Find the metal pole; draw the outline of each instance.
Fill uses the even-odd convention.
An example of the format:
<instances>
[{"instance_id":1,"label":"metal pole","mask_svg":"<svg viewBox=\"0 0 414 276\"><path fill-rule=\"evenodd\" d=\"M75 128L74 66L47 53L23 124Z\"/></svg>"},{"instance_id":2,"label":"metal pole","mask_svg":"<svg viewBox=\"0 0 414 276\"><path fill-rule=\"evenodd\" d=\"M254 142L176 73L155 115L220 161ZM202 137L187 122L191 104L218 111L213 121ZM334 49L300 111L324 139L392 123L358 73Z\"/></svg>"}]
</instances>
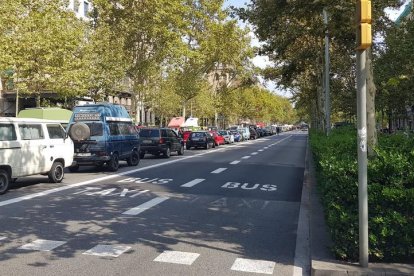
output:
<instances>
[{"instance_id":1,"label":"metal pole","mask_svg":"<svg viewBox=\"0 0 414 276\"><path fill-rule=\"evenodd\" d=\"M326 119L325 117L326 125L326 134L329 135L330 133L331 126L330 119L330 86L329 82L330 74L330 67L329 46L329 42L328 21L328 15L326 9L324 9L323 12L325 28L325 80L324 78L325 84L325 113Z\"/></svg>"},{"instance_id":2,"label":"metal pole","mask_svg":"<svg viewBox=\"0 0 414 276\"><path fill-rule=\"evenodd\" d=\"M365 67L366 59L366 51L357 50L356 56L357 58L357 117L358 139L358 195L359 217L359 262L362 267L368 267L368 204L367 181L367 126L366 103L366 65Z\"/></svg>"}]
</instances>

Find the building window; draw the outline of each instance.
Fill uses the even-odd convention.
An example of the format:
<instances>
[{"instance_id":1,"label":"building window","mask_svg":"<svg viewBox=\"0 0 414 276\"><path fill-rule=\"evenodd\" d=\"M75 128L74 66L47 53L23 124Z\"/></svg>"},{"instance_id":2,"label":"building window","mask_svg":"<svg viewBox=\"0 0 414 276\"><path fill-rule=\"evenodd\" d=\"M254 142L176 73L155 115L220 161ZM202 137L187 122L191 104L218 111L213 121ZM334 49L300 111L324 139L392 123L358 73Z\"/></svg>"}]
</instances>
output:
<instances>
[{"instance_id":1,"label":"building window","mask_svg":"<svg viewBox=\"0 0 414 276\"><path fill-rule=\"evenodd\" d=\"M88 17L89 6L89 2L85 1L84 2L84 16L87 17Z\"/></svg>"}]
</instances>

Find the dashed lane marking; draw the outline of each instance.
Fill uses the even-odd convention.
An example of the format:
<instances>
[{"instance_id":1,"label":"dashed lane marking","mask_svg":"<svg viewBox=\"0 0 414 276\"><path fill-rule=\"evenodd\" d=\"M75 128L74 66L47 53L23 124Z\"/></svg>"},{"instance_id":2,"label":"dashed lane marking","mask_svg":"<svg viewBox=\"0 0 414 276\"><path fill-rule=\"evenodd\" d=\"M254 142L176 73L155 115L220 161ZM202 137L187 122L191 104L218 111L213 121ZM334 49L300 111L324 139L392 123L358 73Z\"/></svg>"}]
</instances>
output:
<instances>
[{"instance_id":1,"label":"dashed lane marking","mask_svg":"<svg viewBox=\"0 0 414 276\"><path fill-rule=\"evenodd\" d=\"M260 152L261 152L265 151L262 149L257 150Z\"/></svg>"},{"instance_id":2,"label":"dashed lane marking","mask_svg":"<svg viewBox=\"0 0 414 276\"><path fill-rule=\"evenodd\" d=\"M46 251L50 251L66 243L65 241L61 241L47 240L39 239L24 245L18 248L19 249L27 250Z\"/></svg>"},{"instance_id":3,"label":"dashed lane marking","mask_svg":"<svg viewBox=\"0 0 414 276\"><path fill-rule=\"evenodd\" d=\"M211 172L213 174L218 174L228 169L226 168L219 168Z\"/></svg>"},{"instance_id":4,"label":"dashed lane marking","mask_svg":"<svg viewBox=\"0 0 414 276\"><path fill-rule=\"evenodd\" d=\"M201 255L197 253L184 252L176 251L164 251L164 252L160 254L157 258L154 259L154 261L159 262L163 262L179 264L190 265Z\"/></svg>"},{"instance_id":5,"label":"dashed lane marking","mask_svg":"<svg viewBox=\"0 0 414 276\"><path fill-rule=\"evenodd\" d=\"M130 246L114 245L104 245L100 244L87 251L81 254L87 255L91 255L105 257L117 257L126 252L130 250L131 248Z\"/></svg>"},{"instance_id":6,"label":"dashed lane marking","mask_svg":"<svg viewBox=\"0 0 414 276\"><path fill-rule=\"evenodd\" d=\"M229 164L234 165L235 165L241 162L240 160L235 160L237 161L234 161Z\"/></svg>"},{"instance_id":7,"label":"dashed lane marking","mask_svg":"<svg viewBox=\"0 0 414 276\"><path fill-rule=\"evenodd\" d=\"M274 267L276 262L258 260L246 259L241 258L237 258L233 265L232 264L231 270L233 270L245 272L257 273L268 274L273 274Z\"/></svg>"},{"instance_id":8,"label":"dashed lane marking","mask_svg":"<svg viewBox=\"0 0 414 276\"><path fill-rule=\"evenodd\" d=\"M255 152L251 153L251 155L257 155L258 153L259 152Z\"/></svg>"},{"instance_id":9,"label":"dashed lane marking","mask_svg":"<svg viewBox=\"0 0 414 276\"><path fill-rule=\"evenodd\" d=\"M158 197L151 200L140 205L130 209L121 214L125 215L137 215L159 204L168 199L170 199L167 197Z\"/></svg>"},{"instance_id":10,"label":"dashed lane marking","mask_svg":"<svg viewBox=\"0 0 414 276\"><path fill-rule=\"evenodd\" d=\"M180 186L183 187L192 187L204 181L206 179L195 179L182 185Z\"/></svg>"},{"instance_id":11,"label":"dashed lane marking","mask_svg":"<svg viewBox=\"0 0 414 276\"><path fill-rule=\"evenodd\" d=\"M0 241L7 239L7 237L4 237L0 236Z\"/></svg>"},{"instance_id":12,"label":"dashed lane marking","mask_svg":"<svg viewBox=\"0 0 414 276\"><path fill-rule=\"evenodd\" d=\"M241 158L243 159L248 159L252 156L245 156L243 157Z\"/></svg>"}]
</instances>

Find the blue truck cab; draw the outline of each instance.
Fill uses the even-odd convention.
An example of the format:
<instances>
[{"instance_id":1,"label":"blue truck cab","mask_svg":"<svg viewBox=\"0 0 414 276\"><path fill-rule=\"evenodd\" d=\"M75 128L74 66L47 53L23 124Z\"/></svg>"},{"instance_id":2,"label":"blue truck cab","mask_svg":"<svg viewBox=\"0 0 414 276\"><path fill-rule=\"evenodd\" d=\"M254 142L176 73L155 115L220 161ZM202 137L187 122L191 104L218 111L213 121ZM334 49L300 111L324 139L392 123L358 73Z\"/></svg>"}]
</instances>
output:
<instances>
[{"instance_id":1,"label":"blue truck cab","mask_svg":"<svg viewBox=\"0 0 414 276\"><path fill-rule=\"evenodd\" d=\"M139 154L140 150L139 135L125 107L116 104L106 103L91 104L78 106L74 106L73 113L68 125L68 133L74 143L74 161L75 165L69 168L72 172L78 170L80 165L91 165L102 166L106 165L110 171L117 171L119 167L119 160L126 160L129 166L137 166L140 160Z\"/></svg>"}]
</instances>

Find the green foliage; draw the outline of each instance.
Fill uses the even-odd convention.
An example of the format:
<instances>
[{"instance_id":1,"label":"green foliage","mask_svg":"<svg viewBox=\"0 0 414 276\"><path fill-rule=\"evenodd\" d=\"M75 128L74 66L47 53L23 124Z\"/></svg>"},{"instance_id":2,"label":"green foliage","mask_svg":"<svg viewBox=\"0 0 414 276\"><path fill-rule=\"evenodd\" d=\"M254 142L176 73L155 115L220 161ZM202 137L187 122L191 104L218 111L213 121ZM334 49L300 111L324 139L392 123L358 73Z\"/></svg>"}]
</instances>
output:
<instances>
[{"instance_id":1,"label":"green foliage","mask_svg":"<svg viewBox=\"0 0 414 276\"><path fill-rule=\"evenodd\" d=\"M414 138L401 135L379 136L379 146L375 150L377 155L369 159L368 172L369 226L369 252L371 261L398 262L412 262L414 257L414 173L412 169L414 164ZM358 258L358 176L356 130L349 128L341 128L333 131L329 137L320 132L312 131L310 137L310 142L317 166L318 185L326 216L334 244L332 250L339 259L356 261Z\"/></svg>"}]
</instances>

